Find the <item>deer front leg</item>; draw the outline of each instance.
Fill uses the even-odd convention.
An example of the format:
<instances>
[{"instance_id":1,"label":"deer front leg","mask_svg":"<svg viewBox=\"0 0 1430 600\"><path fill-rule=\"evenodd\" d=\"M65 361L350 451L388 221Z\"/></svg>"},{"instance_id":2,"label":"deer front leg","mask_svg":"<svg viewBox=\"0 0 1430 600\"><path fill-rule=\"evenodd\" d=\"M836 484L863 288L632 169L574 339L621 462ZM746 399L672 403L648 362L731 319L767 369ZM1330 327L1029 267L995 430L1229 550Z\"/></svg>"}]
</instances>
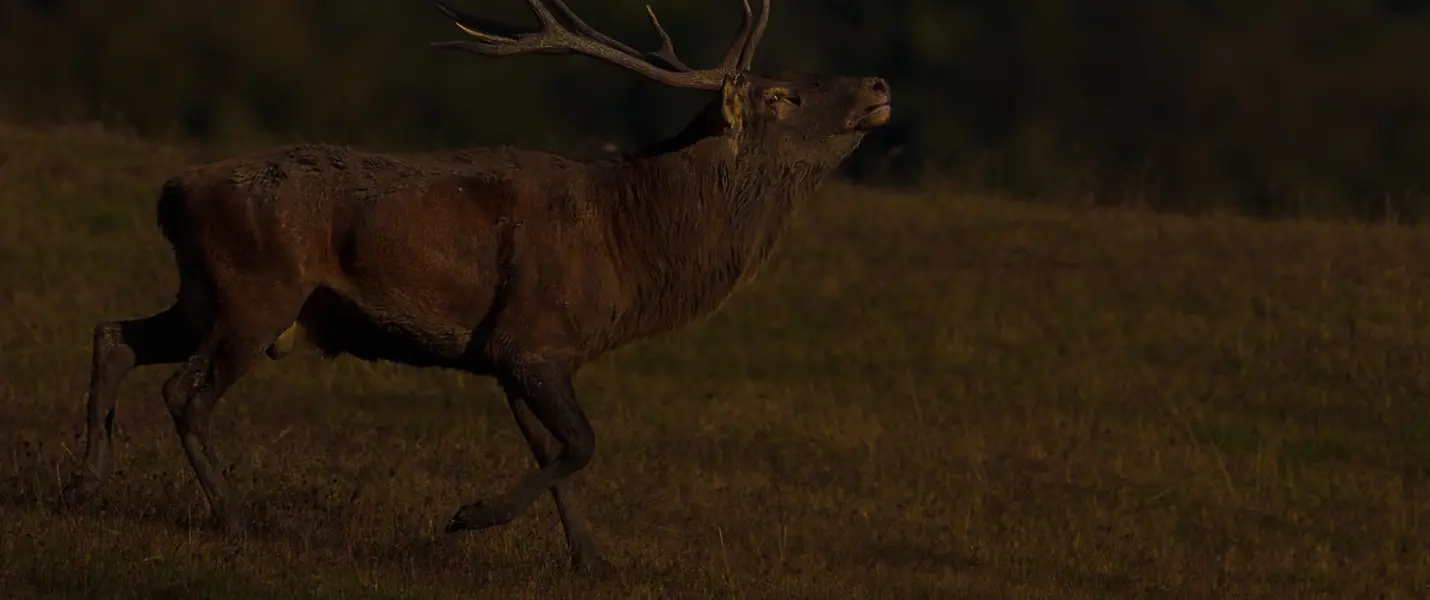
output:
<instances>
[{"instance_id":1,"label":"deer front leg","mask_svg":"<svg viewBox=\"0 0 1430 600\"><path fill-rule=\"evenodd\" d=\"M583 569L607 566L606 561L600 557L599 549L595 539L588 530L584 516L578 507L571 491L571 482L563 481L552 486L550 491L566 536L573 566L578 569ZM559 454L561 447L528 406L526 399L516 393L508 393L508 399L512 412L539 465L543 467L551 463Z\"/></svg>"},{"instance_id":2,"label":"deer front leg","mask_svg":"<svg viewBox=\"0 0 1430 600\"><path fill-rule=\"evenodd\" d=\"M449 532L492 527L508 523L525 512L540 494L561 484L570 476L586 466L595 452L595 434L576 399L569 369L548 363L526 367L503 381L510 393L518 395L537 423L545 429L560 449L552 458L504 494L461 507L445 529ZM519 425L523 417L514 404ZM572 514L567 503L567 515ZM572 551L581 552L579 546Z\"/></svg>"}]
</instances>

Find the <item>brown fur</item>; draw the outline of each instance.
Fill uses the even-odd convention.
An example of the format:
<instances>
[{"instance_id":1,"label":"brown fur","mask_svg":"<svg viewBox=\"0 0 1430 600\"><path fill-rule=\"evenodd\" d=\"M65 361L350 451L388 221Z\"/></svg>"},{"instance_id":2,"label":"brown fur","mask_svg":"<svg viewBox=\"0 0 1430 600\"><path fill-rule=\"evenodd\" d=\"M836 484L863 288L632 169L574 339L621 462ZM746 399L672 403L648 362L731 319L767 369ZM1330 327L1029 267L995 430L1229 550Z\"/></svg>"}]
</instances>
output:
<instances>
[{"instance_id":1,"label":"brown fur","mask_svg":"<svg viewBox=\"0 0 1430 600\"><path fill-rule=\"evenodd\" d=\"M712 312L767 259L793 210L854 150L867 129L886 122L887 85L876 79L784 74L761 78L741 72L727 78L719 96L675 137L620 159L585 163L530 149L482 148L442 155L377 154L323 144L282 147L191 168L165 182L157 204L158 225L173 247L182 284L175 305L154 317L97 326L90 400L90 450L68 493L79 499L95 493L109 467L109 441L117 383L133 366L184 362L163 390L186 450L222 526L238 528L237 501L208 449L208 420L216 400L264 354L277 359L302 342L328 353L496 376L508 393L514 413L543 468L505 496L462 507L449 530L504 524L522 512L539 493L552 489L577 563L600 560L563 484L594 452L594 435L570 388L570 376L583 364L630 341L676 329Z\"/></svg>"}]
</instances>

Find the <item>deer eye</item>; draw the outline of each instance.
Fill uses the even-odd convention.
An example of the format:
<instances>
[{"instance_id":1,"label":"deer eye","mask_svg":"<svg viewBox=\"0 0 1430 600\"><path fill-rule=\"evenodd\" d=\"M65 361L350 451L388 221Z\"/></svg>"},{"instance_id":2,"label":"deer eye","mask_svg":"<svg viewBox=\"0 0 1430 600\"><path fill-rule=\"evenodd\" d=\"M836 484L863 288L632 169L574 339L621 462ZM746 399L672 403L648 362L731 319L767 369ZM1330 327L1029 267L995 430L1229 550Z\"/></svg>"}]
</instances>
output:
<instances>
[{"instance_id":1,"label":"deer eye","mask_svg":"<svg viewBox=\"0 0 1430 600\"><path fill-rule=\"evenodd\" d=\"M767 105L773 105L780 102L786 102L794 106L800 106L801 100L798 95L784 91L771 91L767 92L764 99Z\"/></svg>"}]
</instances>

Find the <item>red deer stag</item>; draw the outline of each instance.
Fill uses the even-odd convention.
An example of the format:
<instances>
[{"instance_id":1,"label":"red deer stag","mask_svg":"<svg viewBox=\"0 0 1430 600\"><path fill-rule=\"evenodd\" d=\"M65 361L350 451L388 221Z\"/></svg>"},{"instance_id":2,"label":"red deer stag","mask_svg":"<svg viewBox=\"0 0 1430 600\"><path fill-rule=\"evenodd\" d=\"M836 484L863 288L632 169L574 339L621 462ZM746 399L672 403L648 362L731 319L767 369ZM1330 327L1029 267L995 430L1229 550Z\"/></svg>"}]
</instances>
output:
<instances>
[{"instance_id":1,"label":"red deer stag","mask_svg":"<svg viewBox=\"0 0 1430 600\"><path fill-rule=\"evenodd\" d=\"M883 79L788 73L757 75L748 71L768 18L769 0L762 0L758 19L744 0L744 21L721 64L708 70L683 64L652 11L650 19L663 44L654 52L640 52L591 28L560 0L526 0L540 27L520 27L473 17L437 0L435 6L474 39L432 44L491 57L525 54L581 54L618 65L669 86L717 91L718 95L675 137L617 159L587 164L540 151L484 147L441 156L377 154L323 144L282 147L190 168L165 182L157 201L158 226L173 248L180 280L175 304L154 316L96 325L87 409L87 452L62 496L69 505L94 497L110 471L116 395L122 378L137 366L183 363L161 388L180 441L222 531L242 530L239 501L211 449L210 421L216 402L265 354L277 360L299 342L313 345L327 355L449 368L496 378L539 465L504 494L460 507L446 530L480 529L509 523L550 489L577 567L605 563L565 482L594 456L595 434L572 389L573 374L582 364L633 340L675 330L714 310L766 260L796 204L809 196L857 146L866 132L890 121L890 90Z\"/></svg>"}]
</instances>

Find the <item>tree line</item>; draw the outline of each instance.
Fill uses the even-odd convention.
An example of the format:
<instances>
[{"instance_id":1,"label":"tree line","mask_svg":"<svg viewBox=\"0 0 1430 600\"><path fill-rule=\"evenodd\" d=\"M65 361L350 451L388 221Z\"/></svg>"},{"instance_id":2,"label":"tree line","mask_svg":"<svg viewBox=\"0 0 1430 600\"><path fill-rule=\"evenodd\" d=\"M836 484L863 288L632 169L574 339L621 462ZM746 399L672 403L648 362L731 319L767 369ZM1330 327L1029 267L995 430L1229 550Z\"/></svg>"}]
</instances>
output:
<instances>
[{"instance_id":1,"label":"tree line","mask_svg":"<svg viewBox=\"0 0 1430 600\"><path fill-rule=\"evenodd\" d=\"M1430 209L1430 87L1423 60L1430 55L1430 0L776 0L757 68L881 75L892 83L896 122L868 141L849 166L851 177L902 183L930 178L1052 202L1133 204L1178 211L1238 210L1264 216L1303 214L1364 219L1420 220ZM0 115L27 122L96 118L143 133L213 140L321 140L401 149L520 143L564 152L607 141L629 147L656 140L679 127L707 97L697 92L667 89L585 57L519 57L494 60L432 49L426 42L463 36L424 0L132 0L0 0ZM687 63L712 64L739 22L738 0L649 0ZM567 0L595 27L640 48L659 45L644 16L646 0ZM532 23L521 0L465 0L459 6L495 18Z\"/></svg>"}]
</instances>

